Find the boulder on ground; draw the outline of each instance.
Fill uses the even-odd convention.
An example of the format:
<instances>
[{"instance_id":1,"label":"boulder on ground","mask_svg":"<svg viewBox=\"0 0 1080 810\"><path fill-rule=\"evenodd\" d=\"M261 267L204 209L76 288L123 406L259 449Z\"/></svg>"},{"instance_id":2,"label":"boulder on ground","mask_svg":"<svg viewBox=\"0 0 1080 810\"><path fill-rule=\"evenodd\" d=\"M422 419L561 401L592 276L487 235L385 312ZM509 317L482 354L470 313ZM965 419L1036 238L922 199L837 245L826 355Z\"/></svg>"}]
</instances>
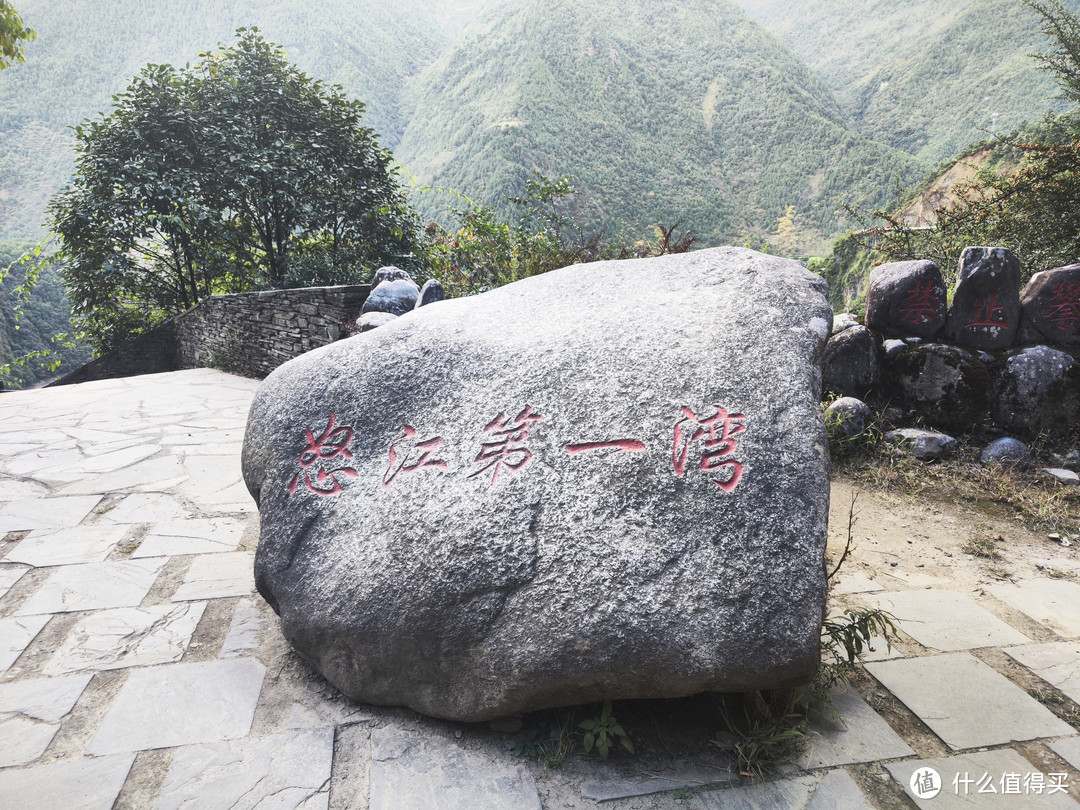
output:
<instances>
[{"instance_id":1,"label":"boulder on ground","mask_svg":"<svg viewBox=\"0 0 1080 810\"><path fill-rule=\"evenodd\" d=\"M1026 286L1021 296L1021 323L1019 341L1024 344L1042 344L1067 350L1080 349L1080 263L1065 267L1041 272L1034 275Z\"/></svg>"},{"instance_id":2,"label":"boulder on ground","mask_svg":"<svg viewBox=\"0 0 1080 810\"><path fill-rule=\"evenodd\" d=\"M958 445L958 440L946 434L914 428L904 428L887 432L884 437L887 442L899 444L907 448L916 459L927 461L936 460L955 449Z\"/></svg>"},{"instance_id":3,"label":"boulder on ground","mask_svg":"<svg viewBox=\"0 0 1080 810\"><path fill-rule=\"evenodd\" d=\"M857 319L851 313L839 313L834 316L833 324L831 334L835 335L845 330L855 326L860 325Z\"/></svg>"},{"instance_id":4,"label":"boulder on ground","mask_svg":"<svg viewBox=\"0 0 1080 810\"><path fill-rule=\"evenodd\" d=\"M907 261L879 265L870 273L866 297L866 326L888 337L900 337L911 336L929 339L934 338L946 324L947 293L938 265L928 261Z\"/></svg>"},{"instance_id":5,"label":"boulder on ground","mask_svg":"<svg viewBox=\"0 0 1080 810\"><path fill-rule=\"evenodd\" d=\"M1019 289L1021 274L1021 263L1011 252L1003 248L969 247L963 251L959 263L958 277L943 336L948 341L961 346L990 351L1006 349L1014 344L1020 326L1020 300Z\"/></svg>"},{"instance_id":6,"label":"boulder on ground","mask_svg":"<svg viewBox=\"0 0 1080 810\"><path fill-rule=\"evenodd\" d=\"M863 326L854 325L832 336L827 343L823 360L823 389L843 396L852 397L864 397L880 385L880 374L876 341L872 333Z\"/></svg>"},{"instance_id":7,"label":"boulder on ground","mask_svg":"<svg viewBox=\"0 0 1080 810\"><path fill-rule=\"evenodd\" d=\"M1065 435L1080 422L1080 364L1069 354L1042 345L1023 349L1013 353L994 366L994 391L992 414L994 422L1003 429L1029 439L1034 438L1040 434Z\"/></svg>"},{"instance_id":8,"label":"boulder on ground","mask_svg":"<svg viewBox=\"0 0 1080 810\"><path fill-rule=\"evenodd\" d=\"M437 279L428 279L421 288L416 303L416 308L440 301L445 300L445 294L443 286Z\"/></svg>"},{"instance_id":9,"label":"boulder on ground","mask_svg":"<svg viewBox=\"0 0 1080 810\"><path fill-rule=\"evenodd\" d=\"M356 701L407 706L435 716L473 722L546 707L611 699L675 697L705 691L749 691L806 683L817 670L826 592L824 560L829 498L829 459L820 399L820 360L832 321L824 282L794 262L732 247L647 259L586 264L546 273L475 297L449 300L349 340L312 351L278 368L262 384L252 405L243 452L244 478L260 509L261 535L255 563L256 587L280 615L284 636L331 682Z\"/></svg>"},{"instance_id":10,"label":"boulder on ground","mask_svg":"<svg viewBox=\"0 0 1080 810\"><path fill-rule=\"evenodd\" d=\"M384 312L399 316L415 309L420 289L411 279L394 279L380 282L369 294L362 308L362 313L377 312Z\"/></svg>"},{"instance_id":11,"label":"boulder on ground","mask_svg":"<svg viewBox=\"0 0 1080 810\"><path fill-rule=\"evenodd\" d=\"M935 343L917 345L892 360L886 372L896 392L907 408L921 415L929 425L941 430L967 432L985 420L989 414L990 378L985 364L974 353L958 347Z\"/></svg>"},{"instance_id":12,"label":"boulder on ground","mask_svg":"<svg viewBox=\"0 0 1080 810\"><path fill-rule=\"evenodd\" d=\"M842 397L829 405L824 414L826 425L831 437L843 441L849 441L865 434L873 419L873 414L869 406L861 400L853 397Z\"/></svg>"},{"instance_id":13,"label":"boulder on ground","mask_svg":"<svg viewBox=\"0 0 1080 810\"><path fill-rule=\"evenodd\" d=\"M1080 475L1070 470L1058 468L1043 468L1042 472L1045 476L1053 479L1065 486L1080 486Z\"/></svg>"},{"instance_id":14,"label":"boulder on ground","mask_svg":"<svg viewBox=\"0 0 1080 810\"><path fill-rule=\"evenodd\" d=\"M980 458L982 464L1003 463L1013 463L1028 460L1030 456L1030 452L1026 443L1010 437L1004 437L991 442L983 451Z\"/></svg>"}]
</instances>

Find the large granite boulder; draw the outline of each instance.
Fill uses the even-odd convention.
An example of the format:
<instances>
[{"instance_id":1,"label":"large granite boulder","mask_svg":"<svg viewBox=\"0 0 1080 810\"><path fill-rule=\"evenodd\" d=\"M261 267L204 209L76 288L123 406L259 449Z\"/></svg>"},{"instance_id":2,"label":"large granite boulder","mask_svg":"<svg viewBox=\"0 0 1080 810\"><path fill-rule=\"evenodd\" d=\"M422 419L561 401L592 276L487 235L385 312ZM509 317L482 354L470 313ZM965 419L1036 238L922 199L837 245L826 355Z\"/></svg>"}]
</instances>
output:
<instances>
[{"instance_id":1,"label":"large granite boulder","mask_svg":"<svg viewBox=\"0 0 1080 810\"><path fill-rule=\"evenodd\" d=\"M993 420L999 427L1031 440L1041 434L1066 435L1075 429L1080 419L1080 364L1070 354L1040 345L1015 352L994 366Z\"/></svg>"},{"instance_id":2,"label":"large granite boulder","mask_svg":"<svg viewBox=\"0 0 1080 810\"><path fill-rule=\"evenodd\" d=\"M866 295L866 327L890 337L910 336L928 339L934 338L945 325L947 310L947 292L938 266L932 262L920 260L881 264L870 273Z\"/></svg>"},{"instance_id":3,"label":"large granite boulder","mask_svg":"<svg viewBox=\"0 0 1080 810\"><path fill-rule=\"evenodd\" d=\"M957 345L988 351L1007 349L1014 344L1020 324L1020 292L1021 264L1014 254L1004 248L968 247L963 252L959 262L958 277L943 336L947 340Z\"/></svg>"},{"instance_id":4,"label":"large granite boulder","mask_svg":"<svg viewBox=\"0 0 1080 810\"><path fill-rule=\"evenodd\" d=\"M792 261L731 247L649 259L580 265L533 277L490 292L415 310L374 331L310 352L281 366L263 382L252 405L243 452L244 478L260 509L261 532L254 572L259 591L280 615L283 634L328 680L354 699L379 704L403 704L430 715L472 722L545 707L610 699L676 697L708 690L739 691L776 688L808 682L817 669L826 591L824 563L829 494L829 454L819 402L820 359L832 322L823 281Z\"/></svg>"},{"instance_id":5,"label":"large granite boulder","mask_svg":"<svg viewBox=\"0 0 1080 810\"><path fill-rule=\"evenodd\" d=\"M1068 350L1080 349L1080 263L1035 274L1026 286L1021 296L1022 313L1019 340L1025 344L1041 344Z\"/></svg>"},{"instance_id":6,"label":"large granite boulder","mask_svg":"<svg viewBox=\"0 0 1080 810\"><path fill-rule=\"evenodd\" d=\"M823 358L823 388L843 397L865 397L880 385L880 374L877 343L871 331L860 325L854 325L832 336L828 341Z\"/></svg>"},{"instance_id":7,"label":"large granite boulder","mask_svg":"<svg viewBox=\"0 0 1080 810\"><path fill-rule=\"evenodd\" d=\"M986 365L976 354L961 348L944 344L930 343L916 346L903 353L890 362L887 374L901 402L908 408L921 415L929 425L940 430L964 432L971 430L989 417L990 376Z\"/></svg>"}]
</instances>

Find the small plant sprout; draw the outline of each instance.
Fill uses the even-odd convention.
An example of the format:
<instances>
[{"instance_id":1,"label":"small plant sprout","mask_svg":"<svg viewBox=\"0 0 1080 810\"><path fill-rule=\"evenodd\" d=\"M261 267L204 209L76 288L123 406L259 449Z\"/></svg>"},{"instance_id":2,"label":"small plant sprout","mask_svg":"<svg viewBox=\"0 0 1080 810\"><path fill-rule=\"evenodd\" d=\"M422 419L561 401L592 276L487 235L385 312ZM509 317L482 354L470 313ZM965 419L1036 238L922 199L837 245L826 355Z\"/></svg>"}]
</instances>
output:
<instances>
[{"instance_id":1,"label":"small plant sprout","mask_svg":"<svg viewBox=\"0 0 1080 810\"><path fill-rule=\"evenodd\" d=\"M591 752L594 747L603 759L607 759L613 738L618 738L621 746L632 754L636 752L630 737L612 714L612 705L610 700L604 700L600 714L582 721L579 726L584 732L583 745L586 753Z\"/></svg>"}]
</instances>

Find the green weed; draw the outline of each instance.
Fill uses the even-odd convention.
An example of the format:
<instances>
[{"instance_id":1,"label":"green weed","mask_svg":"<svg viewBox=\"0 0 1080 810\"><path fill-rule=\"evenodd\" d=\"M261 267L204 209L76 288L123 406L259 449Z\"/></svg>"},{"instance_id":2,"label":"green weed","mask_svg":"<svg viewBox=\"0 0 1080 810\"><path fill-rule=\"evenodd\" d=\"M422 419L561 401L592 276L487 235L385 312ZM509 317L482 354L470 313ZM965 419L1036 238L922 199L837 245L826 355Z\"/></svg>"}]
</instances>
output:
<instances>
[{"instance_id":1,"label":"green weed","mask_svg":"<svg viewBox=\"0 0 1080 810\"><path fill-rule=\"evenodd\" d=\"M607 759L612 742L617 738L624 749L634 755L635 750L630 737L612 714L612 705L610 700L605 700L602 705L600 713L581 722L578 727L584 731L583 743L585 752L589 753L595 747L601 758Z\"/></svg>"}]
</instances>

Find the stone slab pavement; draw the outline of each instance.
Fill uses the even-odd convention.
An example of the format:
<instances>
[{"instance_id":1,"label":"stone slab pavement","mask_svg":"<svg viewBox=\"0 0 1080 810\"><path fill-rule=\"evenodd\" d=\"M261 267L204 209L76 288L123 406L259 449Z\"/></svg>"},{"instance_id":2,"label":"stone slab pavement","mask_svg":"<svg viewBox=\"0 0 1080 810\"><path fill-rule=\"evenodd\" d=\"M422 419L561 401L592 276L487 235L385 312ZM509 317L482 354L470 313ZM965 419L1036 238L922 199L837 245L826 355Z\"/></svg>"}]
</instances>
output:
<instances>
[{"instance_id":1,"label":"stone slab pavement","mask_svg":"<svg viewBox=\"0 0 1080 810\"><path fill-rule=\"evenodd\" d=\"M776 808L1080 807L1080 585L1065 579L1033 579L999 585L979 598L942 576L846 572L834 594L846 604L887 607L899 618L904 640L894 651L878 650L857 683L837 690L799 756L766 782L747 783L709 741L684 746L677 738L697 733L695 722L662 726L669 702L651 702L657 730L632 725L639 755L615 754L606 762L578 751L551 769L520 721L472 725L435 721L404 709L351 704L290 651L268 606L255 594L252 573L258 514L241 481L239 457L247 410L258 382L210 370L194 370L0 395L0 808L359 808L363 810L548 810L605 806L614 810Z\"/></svg>"}]
</instances>

